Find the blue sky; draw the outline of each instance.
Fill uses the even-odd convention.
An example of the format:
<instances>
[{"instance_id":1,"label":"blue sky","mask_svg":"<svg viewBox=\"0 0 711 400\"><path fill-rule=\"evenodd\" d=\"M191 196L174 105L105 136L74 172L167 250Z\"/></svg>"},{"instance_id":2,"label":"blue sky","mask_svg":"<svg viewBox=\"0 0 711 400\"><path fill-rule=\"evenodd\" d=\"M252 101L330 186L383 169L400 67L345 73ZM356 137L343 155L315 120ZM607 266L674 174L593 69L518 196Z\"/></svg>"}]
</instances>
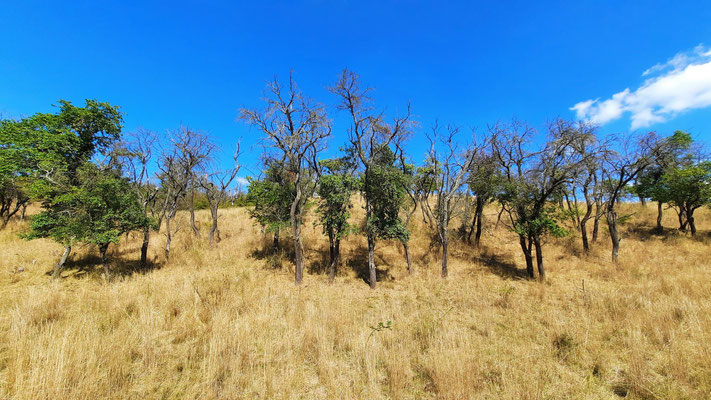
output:
<instances>
[{"instance_id":1,"label":"blue sky","mask_svg":"<svg viewBox=\"0 0 711 400\"><path fill-rule=\"evenodd\" d=\"M711 142L711 1L502 1L498 2L398 1L310 1L198 2L91 1L53 2L17 1L3 4L0 28L0 115L16 118L51 109L59 98L79 103L88 97L121 105L128 132L141 126L161 133L182 124L208 132L219 143L226 161L238 137L243 139L242 176L256 173L259 147L254 147L260 134L236 120L238 107L259 106L265 81L276 75L285 79L291 69L305 94L329 106L335 125L332 152L346 140L345 128L334 107L336 100L326 89L345 66L359 73L366 85L375 88L376 103L392 115L403 110L409 100L420 125L408 145L415 161L423 158L425 130L436 120L484 130L487 123L517 117L540 127L555 117L589 119L600 123L602 132L651 129L665 134L677 129L689 130L698 141Z\"/></svg>"}]
</instances>

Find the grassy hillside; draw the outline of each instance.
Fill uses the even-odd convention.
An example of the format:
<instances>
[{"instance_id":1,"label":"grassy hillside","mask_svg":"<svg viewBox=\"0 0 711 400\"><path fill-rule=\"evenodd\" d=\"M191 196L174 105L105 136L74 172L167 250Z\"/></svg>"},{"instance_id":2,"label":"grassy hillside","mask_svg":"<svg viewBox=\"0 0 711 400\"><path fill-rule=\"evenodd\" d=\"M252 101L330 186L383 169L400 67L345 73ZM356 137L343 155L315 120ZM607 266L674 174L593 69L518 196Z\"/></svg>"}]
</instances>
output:
<instances>
[{"instance_id":1,"label":"grassy hillside","mask_svg":"<svg viewBox=\"0 0 711 400\"><path fill-rule=\"evenodd\" d=\"M110 249L116 280L106 283L100 275L95 248L80 247L60 280L53 281L45 274L59 257L61 247L50 241L25 242L16 236L25 226L19 221L0 233L0 399L177 399L270 398L345 399L587 398L698 399L711 397L711 211L701 210L696 220L701 233L694 239L674 233L675 214L666 212L666 235L651 235L656 208L625 204L623 212L635 214L624 226L620 265L609 263L609 243L605 231L589 257L583 257L578 236L552 240L545 247L549 280L543 283L523 279L523 260L515 236L502 227L494 229L496 209L487 210L488 227L481 252L460 243L453 244L449 279L440 279L437 251L421 225L414 226L413 248L416 274L407 276L401 248L394 243L380 242L376 254L382 281L374 292L360 277L366 268L365 239L353 237L344 242L343 265L333 286L322 271L328 255L327 241L309 221L305 234L308 272L303 285L295 287L288 257L268 254L271 237L263 237L242 209L227 209L221 218L223 242L211 249L204 239L193 238L184 215L179 215L181 227L168 265L161 258L162 235L154 235L151 249L156 268L146 271L138 270L138 234ZM206 234L209 217L206 210L197 214Z\"/></svg>"}]
</instances>

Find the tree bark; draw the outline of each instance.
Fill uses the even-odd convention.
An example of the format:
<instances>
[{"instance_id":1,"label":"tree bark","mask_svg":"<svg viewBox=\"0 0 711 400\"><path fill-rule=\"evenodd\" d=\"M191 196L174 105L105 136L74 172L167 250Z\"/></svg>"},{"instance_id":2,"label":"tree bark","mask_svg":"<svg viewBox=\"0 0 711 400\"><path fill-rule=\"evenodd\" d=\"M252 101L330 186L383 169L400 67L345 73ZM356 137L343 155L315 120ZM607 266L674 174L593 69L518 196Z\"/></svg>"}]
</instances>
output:
<instances>
[{"instance_id":1,"label":"tree bark","mask_svg":"<svg viewBox=\"0 0 711 400\"><path fill-rule=\"evenodd\" d=\"M99 246L99 250L101 259L101 263L103 267L105 276L105 278L108 282L110 279L110 272L106 253L108 248L109 244L102 244Z\"/></svg>"},{"instance_id":2,"label":"tree bark","mask_svg":"<svg viewBox=\"0 0 711 400\"><path fill-rule=\"evenodd\" d=\"M295 255L295 283L300 284L303 279L303 266L304 262L303 257L303 247L301 235L301 227L299 222L295 221L292 224L293 236Z\"/></svg>"},{"instance_id":3,"label":"tree bark","mask_svg":"<svg viewBox=\"0 0 711 400\"><path fill-rule=\"evenodd\" d=\"M329 276L329 283L333 283L337 272L337 267L340 257L340 239L334 238L331 234L329 238L330 244L330 253Z\"/></svg>"},{"instance_id":4,"label":"tree bark","mask_svg":"<svg viewBox=\"0 0 711 400\"><path fill-rule=\"evenodd\" d=\"M191 227L195 236L200 237L201 237L200 231L196 225L195 216L195 210L194 203L195 191L193 190L191 191L190 202L190 217Z\"/></svg>"},{"instance_id":5,"label":"tree bark","mask_svg":"<svg viewBox=\"0 0 711 400\"><path fill-rule=\"evenodd\" d=\"M369 233L367 237L368 245L368 260L369 280L369 284L371 289L376 289L376 282L377 278L375 260L374 261L375 239L373 233Z\"/></svg>"},{"instance_id":6,"label":"tree bark","mask_svg":"<svg viewBox=\"0 0 711 400\"><path fill-rule=\"evenodd\" d=\"M687 211L687 220L691 233L692 236L695 236L697 230L696 229L694 215L693 217L694 209L692 208L688 208Z\"/></svg>"},{"instance_id":7,"label":"tree bark","mask_svg":"<svg viewBox=\"0 0 711 400\"><path fill-rule=\"evenodd\" d=\"M276 228L273 235L273 248L274 252L275 252L279 251L280 247L279 241L280 239L280 232L279 228Z\"/></svg>"},{"instance_id":8,"label":"tree bark","mask_svg":"<svg viewBox=\"0 0 711 400\"><path fill-rule=\"evenodd\" d=\"M411 257L409 249L409 245L408 241L402 240L401 242L403 247L407 264L407 268L408 274L412 274L412 268Z\"/></svg>"},{"instance_id":9,"label":"tree bark","mask_svg":"<svg viewBox=\"0 0 711 400\"><path fill-rule=\"evenodd\" d=\"M52 276L54 278L59 278L61 275L62 270L63 272L64 265L71 251L71 245L65 245L63 255L53 269Z\"/></svg>"},{"instance_id":10,"label":"tree bark","mask_svg":"<svg viewBox=\"0 0 711 400\"><path fill-rule=\"evenodd\" d=\"M150 228L147 227L143 229L143 239L141 249L141 266L146 268L147 264L147 253L149 245L150 233Z\"/></svg>"},{"instance_id":11,"label":"tree bark","mask_svg":"<svg viewBox=\"0 0 711 400\"><path fill-rule=\"evenodd\" d=\"M476 214L477 218L477 225L476 229L474 242L474 246L478 248L480 247L480 243L483 226L483 213L484 201L479 202L477 198L477 210Z\"/></svg>"},{"instance_id":12,"label":"tree bark","mask_svg":"<svg viewBox=\"0 0 711 400\"><path fill-rule=\"evenodd\" d=\"M526 269L527 273L530 278L535 278L534 271L533 260L531 252L531 247L530 243L527 243L525 236L519 234L519 239L521 248L524 254L526 265Z\"/></svg>"},{"instance_id":13,"label":"tree bark","mask_svg":"<svg viewBox=\"0 0 711 400\"><path fill-rule=\"evenodd\" d=\"M664 204L660 201L658 201L657 204L657 211L656 228L658 232L663 232L662 218L663 216L663 210L662 205Z\"/></svg>"},{"instance_id":14,"label":"tree bark","mask_svg":"<svg viewBox=\"0 0 711 400\"><path fill-rule=\"evenodd\" d=\"M542 252L542 248L540 240L540 237L534 236L533 239L534 244L536 253L536 261L538 269L539 279L541 281L545 280L546 276Z\"/></svg>"},{"instance_id":15,"label":"tree bark","mask_svg":"<svg viewBox=\"0 0 711 400\"><path fill-rule=\"evenodd\" d=\"M168 261L170 256L170 249L172 238L170 223L171 218L167 218L165 219L166 231L166 236L165 255L166 261Z\"/></svg>"},{"instance_id":16,"label":"tree bark","mask_svg":"<svg viewBox=\"0 0 711 400\"><path fill-rule=\"evenodd\" d=\"M646 206L646 199L644 197L640 196L639 195L639 199L642 206Z\"/></svg>"},{"instance_id":17,"label":"tree bark","mask_svg":"<svg viewBox=\"0 0 711 400\"><path fill-rule=\"evenodd\" d=\"M679 230L683 232L686 232L687 228L687 220L688 222L687 212L683 206L679 206L678 216L679 226L680 224Z\"/></svg>"},{"instance_id":18,"label":"tree bark","mask_svg":"<svg viewBox=\"0 0 711 400\"><path fill-rule=\"evenodd\" d=\"M617 215L615 209L610 209L606 215L610 236L612 244L612 260L615 264L618 262L620 239L617 224Z\"/></svg>"},{"instance_id":19,"label":"tree bark","mask_svg":"<svg viewBox=\"0 0 711 400\"><path fill-rule=\"evenodd\" d=\"M590 248L586 227L587 219L582 219L580 225L580 229L583 248L585 254L589 254L590 252Z\"/></svg>"},{"instance_id":20,"label":"tree bark","mask_svg":"<svg viewBox=\"0 0 711 400\"><path fill-rule=\"evenodd\" d=\"M448 274L448 238L446 233L444 233L442 239L442 269L441 274L442 278L447 278Z\"/></svg>"},{"instance_id":21,"label":"tree bark","mask_svg":"<svg viewBox=\"0 0 711 400\"><path fill-rule=\"evenodd\" d=\"M217 243L221 240L218 227L218 210L216 206L211 206L212 225L209 234L209 242L210 246L213 246L215 242L215 235L217 238Z\"/></svg>"}]
</instances>

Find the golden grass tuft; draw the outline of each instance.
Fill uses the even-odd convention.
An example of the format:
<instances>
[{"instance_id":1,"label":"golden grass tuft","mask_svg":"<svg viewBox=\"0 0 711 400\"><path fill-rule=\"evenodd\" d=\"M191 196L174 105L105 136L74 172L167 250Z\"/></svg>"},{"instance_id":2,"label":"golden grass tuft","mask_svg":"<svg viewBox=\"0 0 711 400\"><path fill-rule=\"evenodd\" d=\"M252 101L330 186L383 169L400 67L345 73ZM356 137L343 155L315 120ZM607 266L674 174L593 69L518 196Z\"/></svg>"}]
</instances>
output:
<instances>
[{"instance_id":1,"label":"golden grass tuft","mask_svg":"<svg viewBox=\"0 0 711 400\"><path fill-rule=\"evenodd\" d=\"M705 210L698 215L699 237L694 239L674 233L675 217L667 211L665 236L651 234L656 208L625 204L625 213L635 213L624 229L620 265L609 263L609 244L604 233L590 256L583 256L577 236L549 241L544 249L549 278L545 283L522 279L522 259L515 237L501 226L495 230L496 209L490 208L481 252L461 243L453 244L449 279L439 278L439 257L420 221L415 224L412 245L416 274L408 277L401 248L397 243L379 242L376 257L383 279L375 292L358 276L365 263L363 238L352 237L345 240L341 272L332 286L323 271L328 243L309 219L305 228L308 272L303 285L295 287L287 251L275 263L260 250L271 241L262 237L242 209L225 209L221 218L223 242L211 249L203 239L193 238L184 215L179 215L179 230L169 264L162 259L163 235L154 234L150 252L157 268L147 271L136 269L140 243L137 234L110 250L116 280L106 283L90 257L97 252L89 246L78 249L62 278L53 282L46 274L59 256L60 246L45 240L26 242L16 236L25 226L17 222L0 233L3 256L0 260L0 399L141 399L308 398L369 399L564 398L614 399L623 396L640 399L707 398L711 395L711 273L709 258L711 212ZM203 232L207 232L208 213L197 213ZM391 320L390 329L372 329Z\"/></svg>"}]
</instances>

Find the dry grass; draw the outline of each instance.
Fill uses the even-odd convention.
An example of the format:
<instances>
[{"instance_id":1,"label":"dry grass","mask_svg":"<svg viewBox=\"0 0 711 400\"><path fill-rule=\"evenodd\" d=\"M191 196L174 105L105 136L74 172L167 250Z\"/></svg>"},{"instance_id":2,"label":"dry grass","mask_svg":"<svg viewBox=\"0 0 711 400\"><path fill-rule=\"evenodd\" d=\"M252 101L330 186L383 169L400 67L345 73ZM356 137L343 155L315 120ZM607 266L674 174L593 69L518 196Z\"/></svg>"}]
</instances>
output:
<instances>
[{"instance_id":1,"label":"dry grass","mask_svg":"<svg viewBox=\"0 0 711 400\"><path fill-rule=\"evenodd\" d=\"M648 234L656 210L652 207L625 206L636 213L627 225L619 266L608 263L609 243L604 235L591 256L582 257L577 236L554 241L546 245L549 279L545 284L521 279L522 259L514 237L502 228L486 232L482 253L462 245L453 245L449 280L438 278L438 257L422 227L416 226L413 246L417 275L407 276L399 245L381 243L376 256L385 278L374 292L357 276L364 263L362 238L350 238L345 245L345 263L335 284L327 285L327 277L319 271L327 244L310 222L306 234L310 271L301 287L294 286L287 260L260 256L254 250L268 245L240 208L225 210L222 219L223 240L216 249L191 236L186 226L179 232L171 263L151 271L134 271L139 244L136 236L111 251L118 279L107 284L90 264L94 249L82 247L62 279L52 282L46 274L59 255L60 247L48 241L25 242L17 238L21 223L0 232L0 397L9 399L280 398L399 399L538 398L709 398L711 392L711 273L709 255L711 212L705 211L697 217L701 237L695 240L672 233L662 237ZM155 235L151 252L158 255L164 238ZM392 320L392 328L374 331L369 327ZM667 214L666 226L674 227L674 217ZM198 216L206 226L209 216L202 212Z\"/></svg>"}]
</instances>

